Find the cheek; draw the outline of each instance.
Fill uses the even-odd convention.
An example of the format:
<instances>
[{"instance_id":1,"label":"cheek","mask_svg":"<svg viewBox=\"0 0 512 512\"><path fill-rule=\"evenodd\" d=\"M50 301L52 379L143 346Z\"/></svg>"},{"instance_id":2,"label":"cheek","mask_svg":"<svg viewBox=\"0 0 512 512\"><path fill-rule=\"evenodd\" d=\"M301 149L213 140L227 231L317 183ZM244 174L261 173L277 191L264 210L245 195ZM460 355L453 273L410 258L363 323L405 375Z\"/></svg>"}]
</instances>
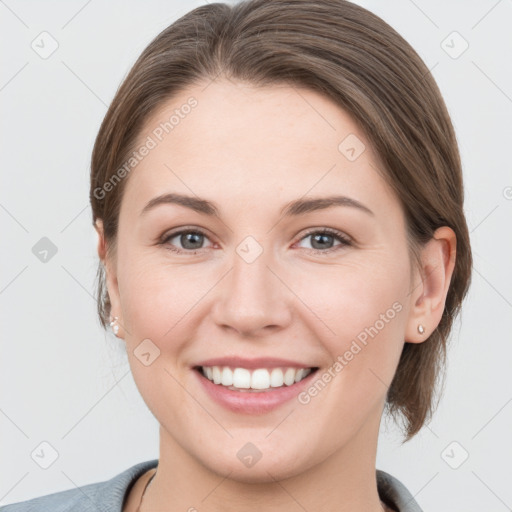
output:
<instances>
[{"instance_id":1,"label":"cheek","mask_svg":"<svg viewBox=\"0 0 512 512\"><path fill-rule=\"evenodd\" d=\"M339 440L358 429L376 407L381 407L397 366L403 346L403 335L406 323L406 313L405 298L407 293L408 277L402 270L402 264L385 264L385 260L381 258L381 266L354 265L336 268L329 277L316 273L314 278L303 278L298 296L308 297L307 306L313 313L310 328L330 356L331 364L328 368L323 368L306 393L302 402L313 417L328 417L323 428Z\"/></svg>"},{"instance_id":2,"label":"cheek","mask_svg":"<svg viewBox=\"0 0 512 512\"><path fill-rule=\"evenodd\" d=\"M172 337L177 340L176 334L181 328L188 311L204 294L203 287L195 285L197 279L190 280L190 275L184 275L182 270L154 267L146 264L140 269L133 265L123 281L123 315L125 315L127 328L134 339L142 337L149 338L158 344L163 340Z\"/></svg>"},{"instance_id":3,"label":"cheek","mask_svg":"<svg viewBox=\"0 0 512 512\"><path fill-rule=\"evenodd\" d=\"M123 316L129 333L128 338L137 338L144 337L153 339L157 342L165 336L169 337L175 325L179 324L193 305L205 293L204 284L193 271L191 266L166 265L165 259L157 252L161 249L148 251L127 250L124 255L119 261L118 277Z\"/></svg>"},{"instance_id":4,"label":"cheek","mask_svg":"<svg viewBox=\"0 0 512 512\"><path fill-rule=\"evenodd\" d=\"M403 272L407 262L387 260L381 257L379 263L365 264L361 263L330 268L330 276L315 272L315 277L304 277L300 282L300 290L296 293L301 297L307 297L307 306L314 314L309 313L307 317L312 319L309 326L332 360L331 375L324 376L329 382L326 395L322 390L323 400L332 401L330 409L334 424L338 425L346 411L357 411L352 418L354 428L369 410L361 404L371 408L383 399L395 372L402 351L406 319L406 307L405 300L408 288L408 275ZM320 407L320 402L314 405Z\"/></svg>"},{"instance_id":5,"label":"cheek","mask_svg":"<svg viewBox=\"0 0 512 512\"><path fill-rule=\"evenodd\" d=\"M386 262L383 258L376 262L355 262L348 264L333 266L313 272L304 272L298 280L295 275L294 289L305 305L311 311L310 316L316 318L329 338L345 341L356 337L367 328L376 324L379 331L399 329L402 319L398 313L403 309L408 287L408 275L404 274L401 263Z\"/></svg>"},{"instance_id":6,"label":"cheek","mask_svg":"<svg viewBox=\"0 0 512 512\"><path fill-rule=\"evenodd\" d=\"M158 420L165 423L165 414L169 414L168 421L174 422L178 419L173 411L181 411L186 404L186 398L178 382L183 382L185 371L179 361L184 349L192 337L189 316L194 305L204 293L201 286L194 284L197 280L190 280L190 274L181 269L153 262L149 256L127 258L119 271L119 279L122 284L122 309L127 331L125 339L127 353L134 380L145 402ZM167 413L166 404L172 404ZM149 354L144 361L144 353Z\"/></svg>"}]
</instances>

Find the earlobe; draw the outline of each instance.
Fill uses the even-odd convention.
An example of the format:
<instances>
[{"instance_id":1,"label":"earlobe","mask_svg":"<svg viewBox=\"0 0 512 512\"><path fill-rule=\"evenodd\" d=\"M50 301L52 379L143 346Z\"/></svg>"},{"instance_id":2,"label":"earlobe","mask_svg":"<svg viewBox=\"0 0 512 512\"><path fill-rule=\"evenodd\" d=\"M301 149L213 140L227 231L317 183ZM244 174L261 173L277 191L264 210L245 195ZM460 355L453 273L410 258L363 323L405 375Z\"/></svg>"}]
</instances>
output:
<instances>
[{"instance_id":1,"label":"earlobe","mask_svg":"<svg viewBox=\"0 0 512 512\"><path fill-rule=\"evenodd\" d=\"M410 313L405 335L405 341L411 343L420 343L427 340L432 333L437 327L442 317L449 288L455 265L456 253L456 236L453 230L446 225L436 230L431 240L425 244L421 252L422 267L418 271L420 282L413 284L413 290L411 294L411 304Z\"/></svg>"},{"instance_id":2,"label":"earlobe","mask_svg":"<svg viewBox=\"0 0 512 512\"><path fill-rule=\"evenodd\" d=\"M117 316L112 318L112 316L111 315L111 320L109 324L114 334L115 335L119 337L119 331L118 318Z\"/></svg>"}]
</instances>

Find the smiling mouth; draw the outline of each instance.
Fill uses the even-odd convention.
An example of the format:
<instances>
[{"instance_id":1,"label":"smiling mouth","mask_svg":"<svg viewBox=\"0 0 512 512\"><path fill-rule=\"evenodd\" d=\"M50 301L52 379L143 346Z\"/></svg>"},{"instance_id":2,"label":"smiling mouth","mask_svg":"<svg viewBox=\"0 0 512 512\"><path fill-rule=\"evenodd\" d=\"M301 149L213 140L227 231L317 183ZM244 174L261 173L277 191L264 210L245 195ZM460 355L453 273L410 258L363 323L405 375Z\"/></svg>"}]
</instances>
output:
<instances>
[{"instance_id":1,"label":"smiling mouth","mask_svg":"<svg viewBox=\"0 0 512 512\"><path fill-rule=\"evenodd\" d=\"M198 371L202 376L215 384L234 391L247 392L265 392L285 387L289 387L299 382L312 373L317 371L319 367L303 368L284 367L268 369L264 368L260 368L251 370L244 368L234 368L227 366L197 366L193 369Z\"/></svg>"}]
</instances>

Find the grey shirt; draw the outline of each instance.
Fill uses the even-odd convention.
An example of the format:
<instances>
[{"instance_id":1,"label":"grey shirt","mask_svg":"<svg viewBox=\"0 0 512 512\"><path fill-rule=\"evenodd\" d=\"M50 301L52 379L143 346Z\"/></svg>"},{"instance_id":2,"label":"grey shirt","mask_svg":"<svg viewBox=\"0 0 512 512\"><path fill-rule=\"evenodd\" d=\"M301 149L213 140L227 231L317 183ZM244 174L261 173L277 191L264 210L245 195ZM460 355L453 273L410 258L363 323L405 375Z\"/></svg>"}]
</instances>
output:
<instances>
[{"instance_id":1,"label":"grey shirt","mask_svg":"<svg viewBox=\"0 0 512 512\"><path fill-rule=\"evenodd\" d=\"M139 477L148 470L156 467L158 463L158 458L149 461L141 462L127 469L109 480L85 485L79 488L75 488L0 507L0 512L121 512L126 497L131 488ZM382 501L399 512L423 512L407 489L398 479L381 470L377 470L376 473L379 496Z\"/></svg>"}]
</instances>

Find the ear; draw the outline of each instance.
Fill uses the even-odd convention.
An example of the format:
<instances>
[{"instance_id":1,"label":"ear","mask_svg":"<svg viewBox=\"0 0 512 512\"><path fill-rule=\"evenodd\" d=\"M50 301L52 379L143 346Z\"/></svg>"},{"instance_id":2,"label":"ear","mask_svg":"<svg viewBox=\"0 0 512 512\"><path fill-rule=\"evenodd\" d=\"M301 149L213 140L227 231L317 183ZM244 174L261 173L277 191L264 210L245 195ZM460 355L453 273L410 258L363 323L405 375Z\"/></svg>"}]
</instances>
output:
<instances>
[{"instance_id":1,"label":"ear","mask_svg":"<svg viewBox=\"0 0 512 512\"><path fill-rule=\"evenodd\" d=\"M431 240L422 248L421 255L422 267L416 270L411 292L410 311L405 334L405 341L411 343L420 343L426 340L437 327L441 320L443 314L448 291L455 264L456 254L456 236L453 230L446 225L436 230ZM419 323L423 326L425 330L423 334L419 333L418 328Z\"/></svg>"},{"instance_id":2,"label":"ear","mask_svg":"<svg viewBox=\"0 0 512 512\"><path fill-rule=\"evenodd\" d=\"M112 261L112 256L108 256L107 247L104 235L103 223L101 219L97 219L95 223L95 228L98 234L98 242L97 249L98 255L105 269L106 284L111 306L111 319L118 317L117 324L119 327L119 332L115 335L119 338L124 338L124 334L123 323L120 305L119 293L116 269L115 261Z\"/></svg>"}]
</instances>

